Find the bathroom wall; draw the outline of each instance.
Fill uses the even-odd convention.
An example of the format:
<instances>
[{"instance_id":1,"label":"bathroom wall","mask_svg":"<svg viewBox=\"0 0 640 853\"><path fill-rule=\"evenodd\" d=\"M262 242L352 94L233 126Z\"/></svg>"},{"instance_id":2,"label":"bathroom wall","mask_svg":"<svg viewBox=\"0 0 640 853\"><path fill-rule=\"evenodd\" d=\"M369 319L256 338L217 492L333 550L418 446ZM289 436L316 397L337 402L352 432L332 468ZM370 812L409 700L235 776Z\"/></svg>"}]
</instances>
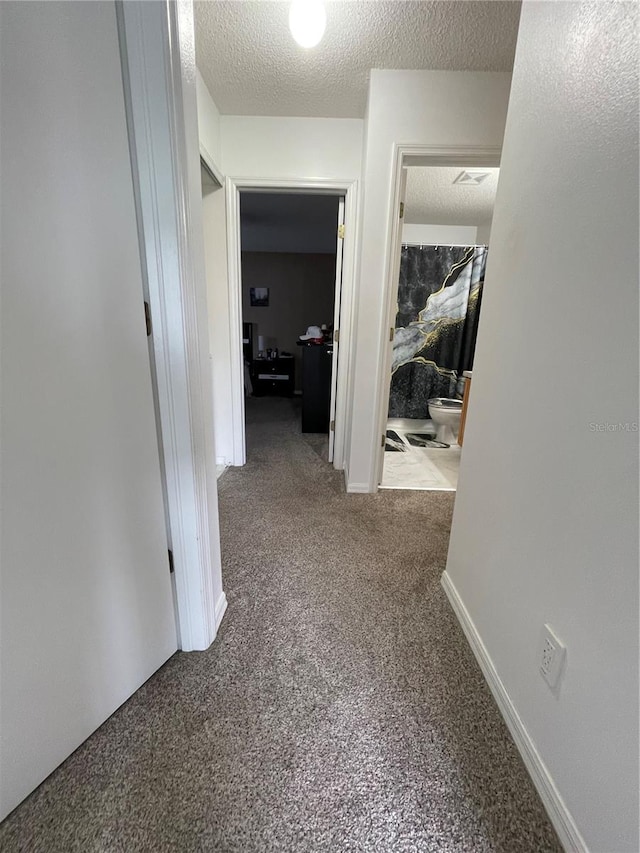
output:
<instances>
[{"instance_id":1,"label":"bathroom wall","mask_svg":"<svg viewBox=\"0 0 640 853\"><path fill-rule=\"evenodd\" d=\"M469 246L477 244L477 230L475 226L420 224L404 223L402 233L402 243L409 245L454 245Z\"/></svg>"},{"instance_id":2,"label":"bathroom wall","mask_svg":"<svg viewBox=\"0 0 640 853\"><path fill-rule=\"evenodd\" d=\"M492 219L488 219L478 224L477 230L476 243L480 245L489 245L492 225Z\"/></svg>"},{"instance_id":3,"label":"bathroom wall","mask_svg":"<svg viewBox=\"0 0 640 853\"><path fill-rule=\"evenodd\" d=\"M299 335L304 334L308 326L333 323L336 256L327 254L303 254L264 252L242 252L242 287L243 321L254 323L254 340L257 351L257 334L265 337L265 346L291 352L295 358L296 391L301 389L301 347L296 346ZM269 287L269 307L250 307L249 287Z\"/></svg>"}]
</instances>

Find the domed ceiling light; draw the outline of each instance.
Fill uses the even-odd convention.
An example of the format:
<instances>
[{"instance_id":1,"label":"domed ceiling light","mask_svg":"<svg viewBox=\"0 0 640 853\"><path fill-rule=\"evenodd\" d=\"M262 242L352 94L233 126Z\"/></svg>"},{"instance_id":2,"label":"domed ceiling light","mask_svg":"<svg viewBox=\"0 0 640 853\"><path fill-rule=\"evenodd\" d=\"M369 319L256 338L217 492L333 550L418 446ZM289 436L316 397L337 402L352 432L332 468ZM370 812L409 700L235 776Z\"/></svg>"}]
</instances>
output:
<instances>
[{"instance_id":1,"label":"domed ceiling light","mask_svg":"<svg viewBox=\"0 0 640 853\"><path fill-rule=\"evenodd\" d=\"M296 42L304 48L310 48L316 46L322 38L326 25L326 11L322 0L292 0L289 15L289 24L291 32Z\"/></svg>"}]
</instances>

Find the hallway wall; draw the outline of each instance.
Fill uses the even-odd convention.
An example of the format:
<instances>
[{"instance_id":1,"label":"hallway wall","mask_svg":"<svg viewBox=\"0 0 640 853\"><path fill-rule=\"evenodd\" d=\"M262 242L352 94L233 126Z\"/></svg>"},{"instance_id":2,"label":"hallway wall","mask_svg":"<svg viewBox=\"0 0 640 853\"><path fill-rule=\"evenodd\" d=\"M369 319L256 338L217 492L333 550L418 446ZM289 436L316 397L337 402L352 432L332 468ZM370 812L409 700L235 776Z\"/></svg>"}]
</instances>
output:
<instances>
[{"instance_id":1,"label":"hallway wall","mask_svg":"<svg viewBox=\"0 0 640 853\"><path fill-rule=\"evenodd\" d=\"M446 573L505 692L544 766L538 769L567 849L638 852L638 107L637 8L634 4L531 3L523 5L486 279L473 380ZM553 692L537 670L543 623L549 622L568 649L564 677Z\"/></svg>"},{"instance_id":2,"label":"hallway wall","mask_svg":"<svg viewBox=\"0 0 640 853\"><path fill-rule=\"evenodd\" d=\"M352 491L375 491L380 443L379 428L379 380L387 350L382 342L386 340L386 292L389 245L388 230L391 217L398 214L391 212L393 143L439 146L484 146L500 148L503 138L511 77L510 73L423 71L394 71L372 70L370 79L363 184L364 204L360 222L361 230L355 368L352 402L352 431L348 468L348 488Z\"/></svg>"},{"instance_id":3,"label":"hallway wall","mask_svg":"<svg viewBox=\"0 0 640 853\"><path fill-rule=\"evenodd\" d=\"M226 175L240 178L277 179L359 179L361 174L363 123L361 119L245 116L222 115L221 120L222 146L222 169Z\"/></svg>"},{"instance_id":4,"label":"hallway wall","mask_svg":"<svg viewBox=\"0 0 640 853\"><path fill-rule=\"evenodd\" d=\"M228 402L231 397L231 380L229 362L230 343L228 291L227 286L227 238L225 192L220 188L203 195L203 205L202 209L204 238L205 264L207 285L207 304L213 401L213 411L216 463L229 465L233 455L233 442L231 418L227 413Z\"/></svg>"},{"instance_id":5,"label":"hallway wall","mask_svg":"<svg viewBox=\"0 0 640 853\"><path fill-rule=\"evenodd\" d=\"M217 168L221 167L222 152L221 147L221 117L216 104L213 100L199 70L196 67L196 90L200 146L205 150L207 154L213 161Z\"/></svg>"},{"instance_id":6,"label":"hallway wall","mask_svg":"<svg viewBox=\"0 0 640 853\"><path fill-rule=\"evenodd\" d=\"M204 194L202 208L207 289L207 304L211 369L216 464L230 465L233 459L233 426L229 408L232 390L230 362L229 306L227 283L227 236L225 191L223 187ZM221 116L198 70L196 80L199 144L212 158L219 170L222 161Z\"/></svg>"},{"instance_id":7,"label":"hallway wall","mask_svg":"<svg viewBox=\"0 0 640 853\"><path fill-rule=\"evenodd\" d=\"M225 176L263 180L345 179L351 181L361 179L363 121L359 119L231 116L220 116L204 82L200 81L198 92L200 113L206 113L205 119L199 123L200 140L211 153L220 144L220 160L217 164ZM229 321L230 310L227 278L226 217L224 192L220 191L208 195L205 204L209 329L212 362L216 448L216 461L225 464L233 463L233 433L231 403L232 378Z\"/></svg>"}]
</instances>

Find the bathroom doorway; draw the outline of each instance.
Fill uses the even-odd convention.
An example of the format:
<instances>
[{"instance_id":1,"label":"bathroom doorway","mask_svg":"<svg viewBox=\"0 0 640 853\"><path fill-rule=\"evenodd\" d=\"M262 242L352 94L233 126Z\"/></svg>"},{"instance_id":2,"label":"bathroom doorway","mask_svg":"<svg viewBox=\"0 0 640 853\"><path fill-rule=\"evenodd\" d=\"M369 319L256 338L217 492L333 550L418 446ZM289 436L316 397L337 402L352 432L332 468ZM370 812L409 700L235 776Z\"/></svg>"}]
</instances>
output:
<instances>
[{"instance_id":1,"label":"bathroom doorway","mask_svg":"<svg viewBox=\"0 0 640 853\"><path fill-rule=\"evenodd\" d=\"M468 403L494 203L499 175L498 166L410 165L404 168L401 185L403 215L397 235L396 258L396 283L392 297L388 392L379 488L456 491L461 460L465 418Z\"/></svg>"}]
</instances>

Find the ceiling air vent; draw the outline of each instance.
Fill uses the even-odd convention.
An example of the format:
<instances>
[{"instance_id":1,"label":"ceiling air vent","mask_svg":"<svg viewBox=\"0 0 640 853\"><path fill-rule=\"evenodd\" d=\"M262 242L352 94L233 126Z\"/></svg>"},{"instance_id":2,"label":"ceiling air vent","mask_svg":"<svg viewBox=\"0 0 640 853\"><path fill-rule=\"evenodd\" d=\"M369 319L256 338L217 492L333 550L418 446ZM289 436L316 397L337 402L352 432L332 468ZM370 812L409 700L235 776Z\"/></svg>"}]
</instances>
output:
<instances>
[{"instance_id":1,"label":"ceiling air vent","mask_svg":"<svg viewBox=\"0 0 640 853\"><path fill-rule=\"evenodd\" d=\"M464 170L457 176L453 182L455 184L459 184L473 186L479 186L484 180L490 176L489 172L469 170Z\"/></svg>"}]
</instances>

